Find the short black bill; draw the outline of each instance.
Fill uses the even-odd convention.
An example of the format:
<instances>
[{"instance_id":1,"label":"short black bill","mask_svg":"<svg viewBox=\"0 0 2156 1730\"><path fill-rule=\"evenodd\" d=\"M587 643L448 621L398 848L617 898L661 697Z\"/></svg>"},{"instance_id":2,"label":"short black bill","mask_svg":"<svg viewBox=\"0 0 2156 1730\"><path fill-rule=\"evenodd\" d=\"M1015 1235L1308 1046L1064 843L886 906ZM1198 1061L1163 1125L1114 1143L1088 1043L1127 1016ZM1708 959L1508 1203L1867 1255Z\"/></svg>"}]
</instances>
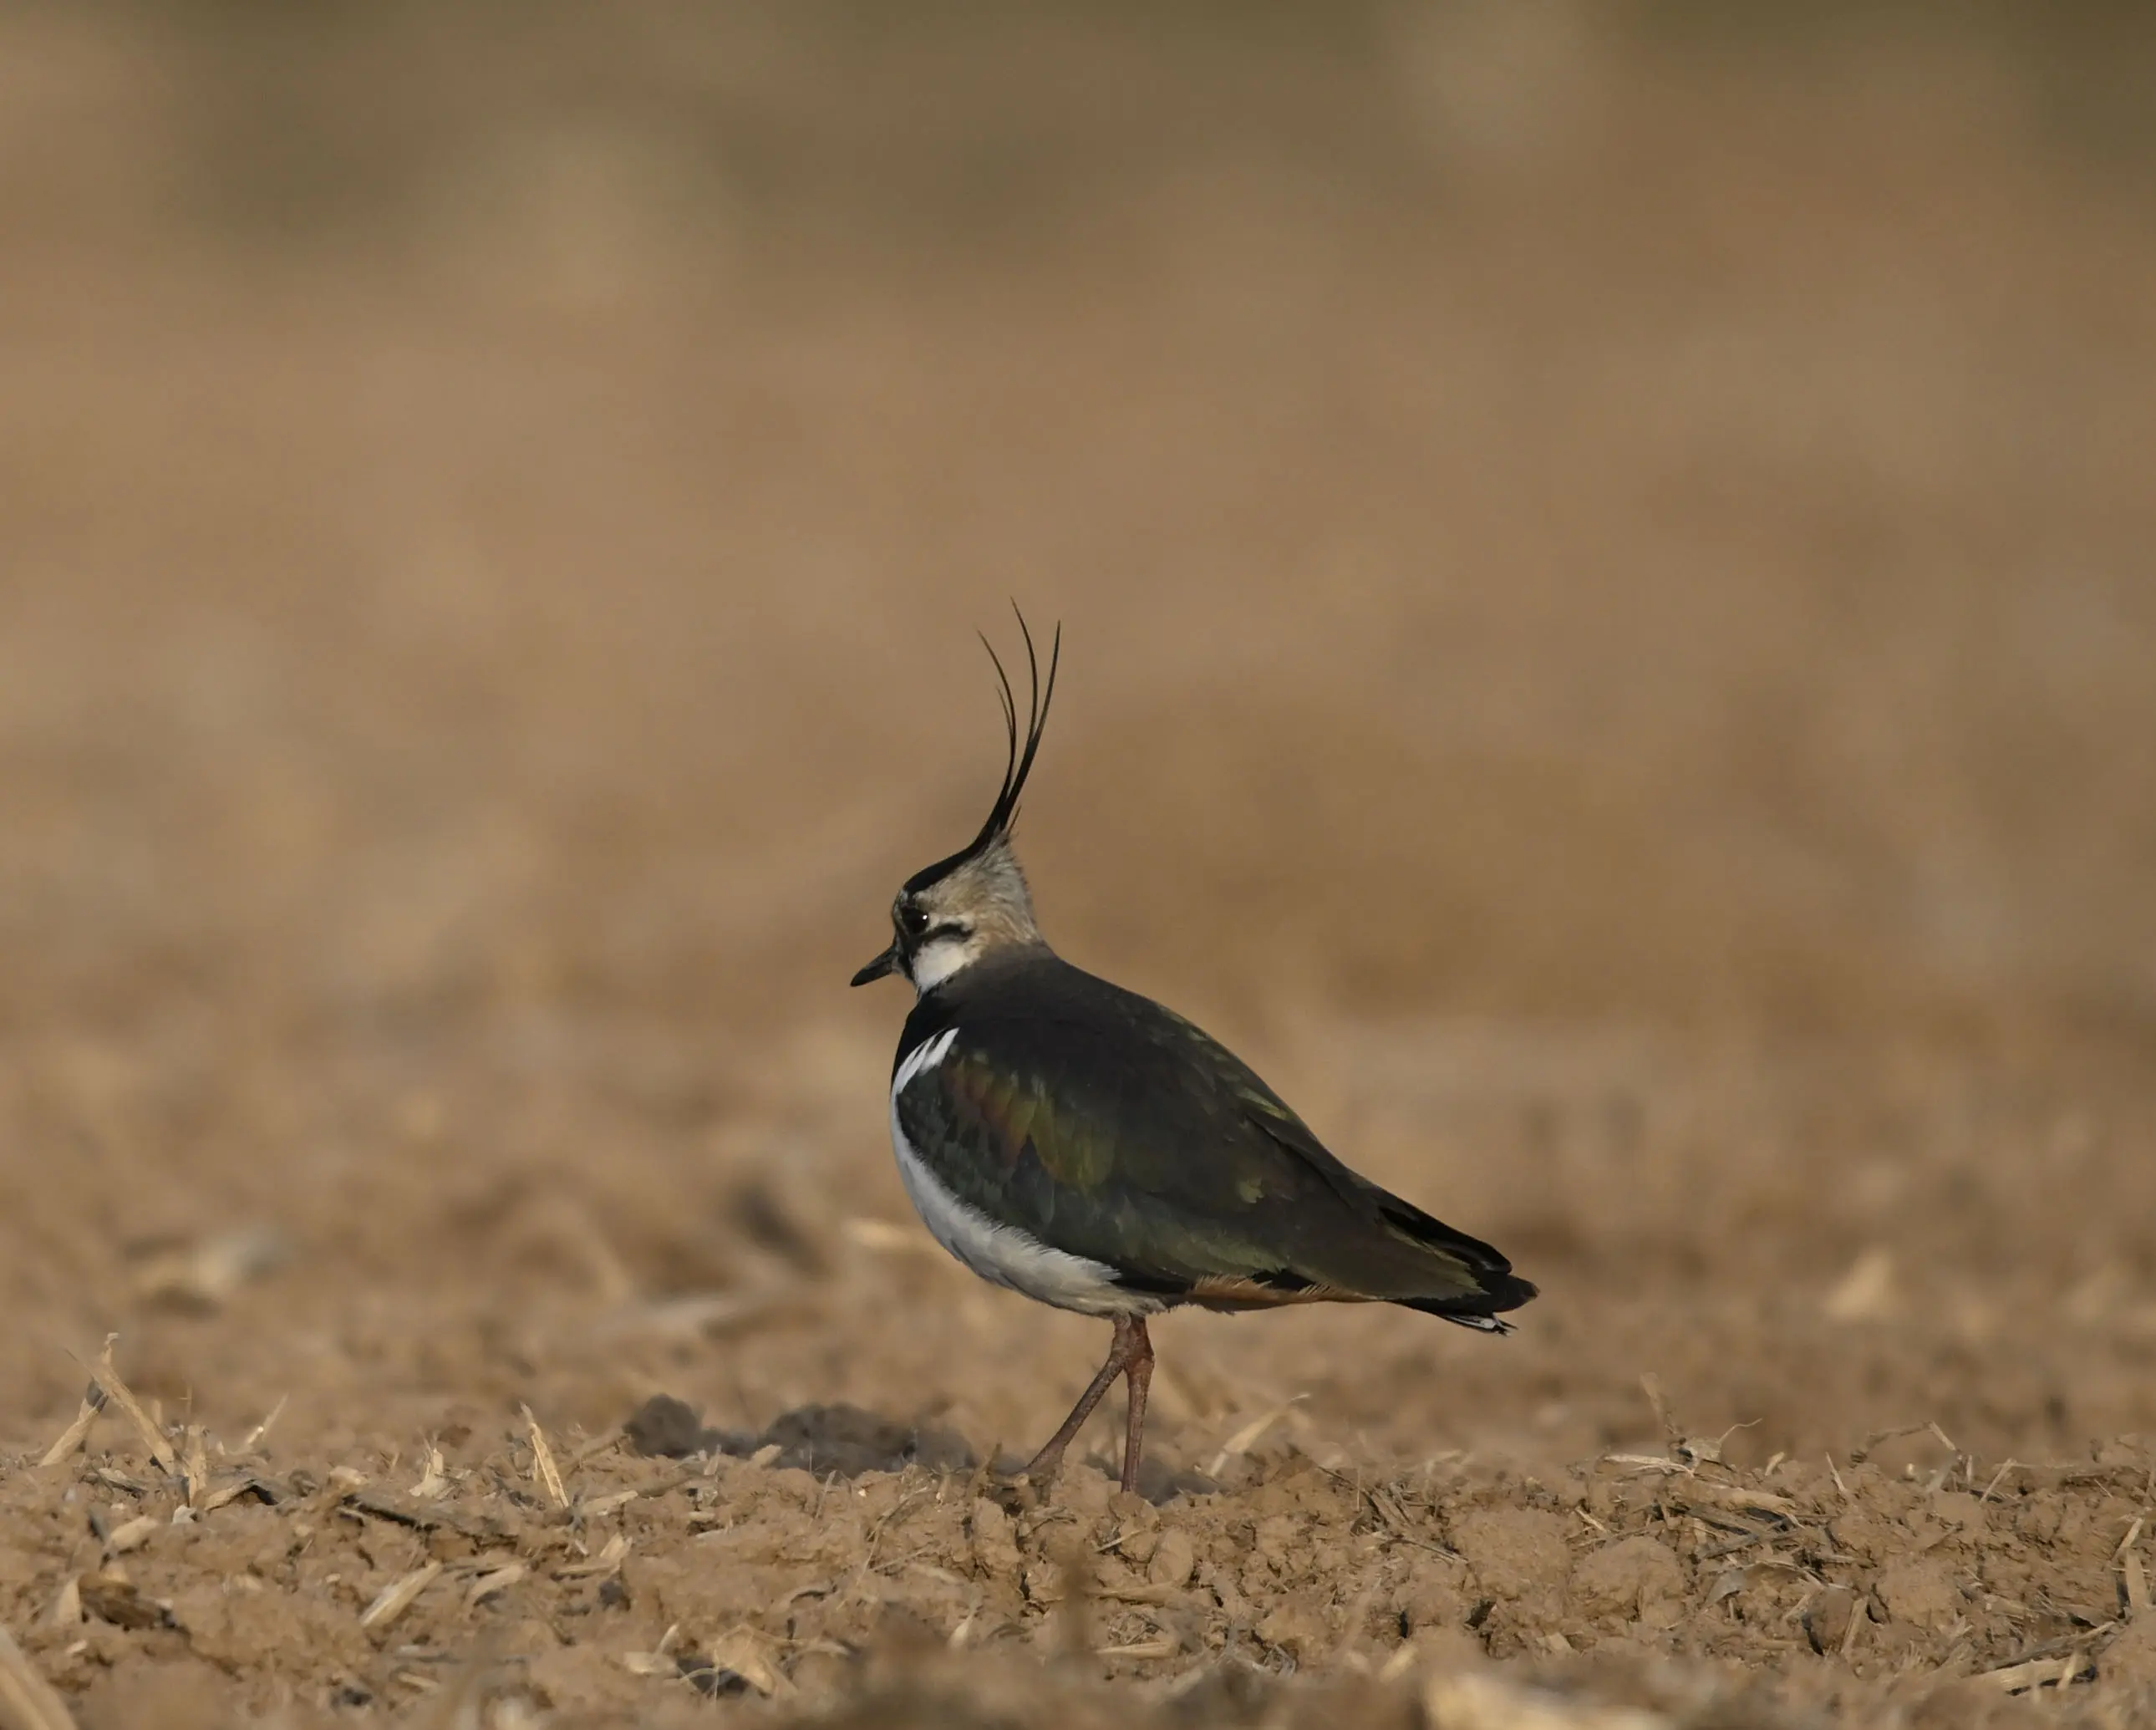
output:
<instances>
[{"instance_id":1,"label":"short black bill","mask_svg":"<svg viewBox=\"0 0 2156 1730\"><path fill-rule=\"evenodd\" d=\"M850 982L852 986L858 987L871 983L887 976L894 971L898 963L897 947L895 943L855 973Z\"/></svg>"}]
</instances>

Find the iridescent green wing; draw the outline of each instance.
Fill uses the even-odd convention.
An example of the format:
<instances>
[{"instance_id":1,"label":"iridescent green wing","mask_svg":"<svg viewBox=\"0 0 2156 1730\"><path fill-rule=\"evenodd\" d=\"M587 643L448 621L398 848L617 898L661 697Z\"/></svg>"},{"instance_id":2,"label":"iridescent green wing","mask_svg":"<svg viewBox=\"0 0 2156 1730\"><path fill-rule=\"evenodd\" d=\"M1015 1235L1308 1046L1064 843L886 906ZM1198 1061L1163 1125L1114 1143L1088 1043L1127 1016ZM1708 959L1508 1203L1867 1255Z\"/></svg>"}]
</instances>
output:
<instances>
[{"instance_id":1,"label":"iridescent green wing","mask_svg":"<svg viewBox=\"0 0 2156 1730\"><path fill-rule=\"evenodd\" d=\"M1348 1296L1484 1306L1508 1266L1493 1250L1450 1229L1347 1169L1246 1065L1188 1021L1151 1002L1056 963L1055 974L981 981L983 988L920 1010L908 1029L909 1046L942 1030L952 1035L939 1061L919 1072L894 1101L899 1126L913 1151L955 1196L998 1223L1018 1228L1050 1247L1109 1265L1133 1288L1211 1301L1263 1303Z\"/></svg>"}]
</instances>

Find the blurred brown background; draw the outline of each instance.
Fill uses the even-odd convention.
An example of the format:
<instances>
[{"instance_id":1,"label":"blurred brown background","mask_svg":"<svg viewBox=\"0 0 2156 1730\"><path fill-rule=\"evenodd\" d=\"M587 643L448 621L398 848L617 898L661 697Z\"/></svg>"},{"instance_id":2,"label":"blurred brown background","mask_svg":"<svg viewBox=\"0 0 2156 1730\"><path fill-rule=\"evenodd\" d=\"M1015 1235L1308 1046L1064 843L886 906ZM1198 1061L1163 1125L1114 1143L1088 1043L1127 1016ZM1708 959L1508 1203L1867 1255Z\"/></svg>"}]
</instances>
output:
<instances>
[{"instance_id":1,"label":"blurred brown background","mask_svg":"<svg viewBox=\"0 0 2156 1730\"><path fill-rule=\"evenodd\" d=\"M1396 1316L1177 1324L1191 1375L1163 1446L1194 1458L1246 1399L1314 1388L1313 1422L1405 1450L1533 1434L1562 1455L1645 1425L1634 1377L1656 1368L1705 1424L1762 1418L1761 1452L1935 1416L1986 1445L2041 1449L2156 1419L2156 30L2145 8L1601 7L1549 0L1374 6L756 6L233 3L0 10L0 1402L26 1445L74 1409L77 1351L117 1326L143 1385L237 1425L290 1392L293 1440L413 1434L460 1400L598 1426L660 1384L745 1422L805 1398L942 1404L978 1446L1043 1430L1091 1364L1091 1332L832 1233L841 1214L906 1220L880 1137L898 992L847 993L900 878L972 832L1001 760L981 628L1009 642L1008 598L1065 629L1065 679L1023 838L1049 933L1072 958L1179 1005L1238 1044L1353 1160L1510 1249L1549 1292L1519 1342L1483 1351ZM818 1318L743 1344L574 1345L590 1314L752 1282L775 1240L832 1291ZM280 1245L252 1285L181 1303L143 1267L242 1230Z\"/></svg>"}]
</instances>

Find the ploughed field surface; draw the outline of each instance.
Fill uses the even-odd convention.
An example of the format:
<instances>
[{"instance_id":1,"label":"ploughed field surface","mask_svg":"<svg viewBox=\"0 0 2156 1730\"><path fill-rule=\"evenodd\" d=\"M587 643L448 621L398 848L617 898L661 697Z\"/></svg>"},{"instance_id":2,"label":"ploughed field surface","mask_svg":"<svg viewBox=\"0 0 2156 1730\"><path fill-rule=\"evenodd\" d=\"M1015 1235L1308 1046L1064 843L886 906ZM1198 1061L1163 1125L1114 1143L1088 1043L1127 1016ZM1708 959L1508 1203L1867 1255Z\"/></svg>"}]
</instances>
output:
<instances>
[{"instance_id":1,"label":"ploughed field surface","mask_svg":"<svg viewBox=\"0 0 2156 1730\"><path fill-rule=\"evenodd\" d=\"M2040 38L1598 14L1554 6L1361 13L942 15L901 36L844 11L526 18L439 8L315 23L126 7L0 18L1 213L11 240L0 394L0 1698L42 1676L77 1723L1584 1726L2124 1724L2156 1700L2156 256L2146 40L2098 11ZM847 993L902 877L973 834L1001 758L988 667L968 637L1012 596L1066 629L1064 683L1019 839L1047 932L1070 958L1172 1004L1233 1045L1356 1168L1507 1251L1545 1294L1497 1341L1389 1308L1162 1321L1144 1496L1114 1494L1115 1395L1046 1498L997 1476L1050 1432L1106 1350L1106 1329L980 1285L909 1214L885 1137L901 987Z\"/></svg>"}]
</instances>

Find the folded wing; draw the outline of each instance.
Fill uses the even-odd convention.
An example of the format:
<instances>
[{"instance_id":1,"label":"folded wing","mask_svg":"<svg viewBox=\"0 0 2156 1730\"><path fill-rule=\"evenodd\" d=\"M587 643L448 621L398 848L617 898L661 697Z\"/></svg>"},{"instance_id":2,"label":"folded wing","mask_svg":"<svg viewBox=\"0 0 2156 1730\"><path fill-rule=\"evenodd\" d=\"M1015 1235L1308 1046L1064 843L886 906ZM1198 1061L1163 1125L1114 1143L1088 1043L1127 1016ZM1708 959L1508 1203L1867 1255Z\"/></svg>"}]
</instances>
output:
<instances>
[{"instance_id":1,"label":"folded wing","mask_svg":"<svg viewBox=\"0 0 2156 1730\"><path fill-rule=\"evenodd\" d=\"M1000 989L993 977L948 1012L957 1033L941 1061L916 1076L894 1102L908 1141L961 1200L1056 1249L1111 1265L1126 1286L1167 1298L1234 1309L1325 1300L1394 1301L1483 1328L1536 1294L1493 1247L1450 1228L1346 1168L1246 1065L1194 1026L1153 1003L1055 961L1052 979L1029 968L1024 990Z\"/></svg>"}]
</instances>

